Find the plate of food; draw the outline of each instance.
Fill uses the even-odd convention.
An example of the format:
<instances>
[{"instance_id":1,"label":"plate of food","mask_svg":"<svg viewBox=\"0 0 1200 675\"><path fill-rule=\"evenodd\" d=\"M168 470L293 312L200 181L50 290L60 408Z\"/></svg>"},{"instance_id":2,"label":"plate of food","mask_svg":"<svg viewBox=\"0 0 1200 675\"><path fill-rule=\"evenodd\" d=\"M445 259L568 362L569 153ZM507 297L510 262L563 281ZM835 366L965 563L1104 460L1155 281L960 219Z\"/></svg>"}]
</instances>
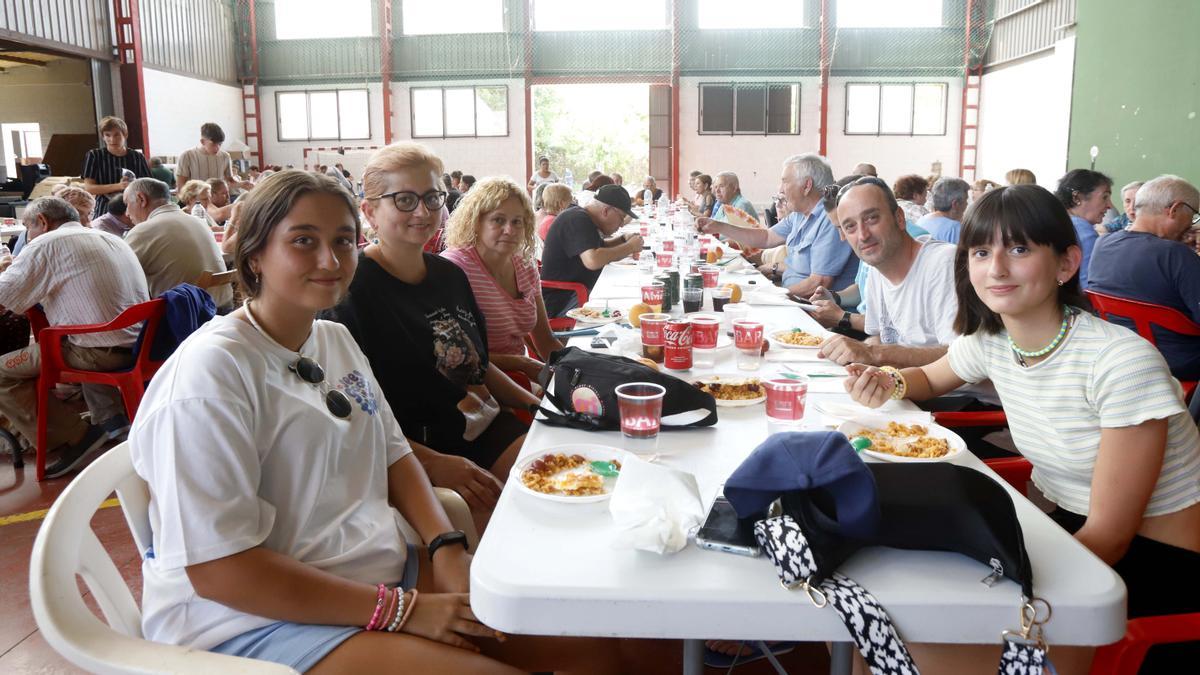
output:
<instances>
[{"instance_id":1,"label":"plate of food","mask_svg":"<svg viewBox=\"0 0 1200 675\"><path fill-rule=\"evenodd\" d=\"M713 396L718 406L727 407L744 407L762 403L767 396L759 378L733 375L711 375L696 380L691 383L701 390Z\"/></svg>"},{"instance_id":2,"label":"plate of food","mask_svg":"<svg viewBox=\"0 0 1200 675\"><path fill-rule=\"evenodd\" d=\"M539 499L555 502L576 504L600 502L609 499L619 477L621 468L627 456L625 451L614 447L590 444L573 444L547 448L520 461L515 467L514 474L520 478L517 484L519 490Z\"/></svg>"},{"instance_id":3,"label":"plate of food","mask_svg":"<svg viewBox=\"0 0 1200 675\"><path fill-rule=\"evenodd\" d=\"M566 316L575 320L580 323L597 324L606 324L620 321L624 319L624 314L621 310L608 308L594 307L586 307L572 309L567 312Z\"/></svg>"},{"instance_id":4,"label":"plate of food","mask_svg":"<svg viewBox=\"0 0 1200 675\"><path fill-rule=\"evenodd\" d=\"M769 340L780 348L787 349L817 349L824 340L824 336L808 332L799 328L772 330L768 336Z\"/></svg>"},{"instance_id":5,"label":"plate of food","mask_svg":"<svg viewBox=\"0 0 1200 675\"><path fill-rule=\"evenodd\" d=\"M728 223L742 227L761 227L757 218L754 217L744 210L726 203L722 209Z\"/></svg>"},{"instance_id":6,"label":"plate of food","mask_svg":"<svg viewBox=\"0 0 1200 675\"><path fill-rule=\"evenodd\" d=\"M610 263L610 264L614 266L621 267L638 267L639 261L634 259L631 257L627 257Z\"/></svg>"},{"instance_id":7,"label":"plate of food","mask_svg":"<svg viewBox=\"0 0 1200 675\"><path fill-rule=\"evenodd\" d=\"M965 442L956 433L938 425L905 424L893 421L888 422L886 426L868 425L853 421L848 421L836 428L854 443L860 437L870 442L861 449L862 454L885 461L905 463L919 463L938 462L950 460L966 450Z\"/></svg>"}]
</instances>

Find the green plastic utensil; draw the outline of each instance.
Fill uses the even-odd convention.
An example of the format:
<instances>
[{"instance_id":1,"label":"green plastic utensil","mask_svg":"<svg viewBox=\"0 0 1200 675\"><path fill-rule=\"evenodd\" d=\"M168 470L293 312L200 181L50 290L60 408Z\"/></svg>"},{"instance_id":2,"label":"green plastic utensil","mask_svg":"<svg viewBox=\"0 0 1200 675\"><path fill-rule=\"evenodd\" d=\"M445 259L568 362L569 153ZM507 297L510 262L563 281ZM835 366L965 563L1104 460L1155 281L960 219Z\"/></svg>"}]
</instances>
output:
<instances>
[{"instance_id":1,"label":"green plastic utensil","mask_svg":"<svg viewBox=\"0 0 1200 675\"><path fill-rule=\"evenodd\" d=\"M870 439L862 436L859 436L851 439L851 444L857 452L860 452L871 447L872 443Z\"/></svg>"},{"instance_id":2,"label":"green plastic utensil","mask_svg":"<svg viewBox=\"0 0 1200 675\"><path fill-rule=\"evenodd\" d=\"M590 464L591 470L595 473L604 477L615 477L619 476L619 471L613 463L609 461L592 461Z\"/></svg>"}]
</instances>

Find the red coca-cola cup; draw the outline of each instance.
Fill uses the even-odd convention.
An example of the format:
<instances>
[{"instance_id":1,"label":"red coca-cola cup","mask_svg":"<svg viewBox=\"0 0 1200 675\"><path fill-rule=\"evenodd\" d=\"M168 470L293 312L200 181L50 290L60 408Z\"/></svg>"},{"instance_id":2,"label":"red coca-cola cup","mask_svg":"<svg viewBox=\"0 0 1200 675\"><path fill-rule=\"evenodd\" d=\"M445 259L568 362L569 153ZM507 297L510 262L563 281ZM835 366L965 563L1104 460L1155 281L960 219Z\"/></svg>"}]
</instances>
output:
<instances>
[{"instance_id":1,"label":"red coca-cola cup","mask_svg":"<svg viewBox=\"0 0 1200 675\"><path fill-rule=\"evenodd\" d=\"M665 357L664 350L664 333L667 321L671 318L668 314L658 313L644 314L640 317L640 325L642 337L642 353L645 358L649 358L657 363L662 363Z\"/></svg>"},{"instance_id":2,"label":"red coca-cola cup","mask_svg":"<svg viewBox=\"0 0 1200 675\"><path fill-rule=\"evenodd\" d=\"M716 349L720 332L721 318L717 316L706 314L695 314L689 317L692 323L692 340L694 349Z\"/></svg>"},{"instance_id":3,"label":"red coca-cola cup","mask_svg":"<svg viewBox=\"0 0 1200 675\"><path fill-rule=\"evenodd\" d=\"M764 380L762 384L766 392L766 408L767 416L773 421L785 424L799 424L804 417L808 387L808 377L798 375L795 379L781 378Z\"/></svg>"},{"instance_id":4,"label":"red coca-cola cup","mask_svg":"<svg viewBox=\"0 0 1200 675\"><path fill-rule=\"evenodd\" d=\"M692 353L693 345L692 328L690 320L686 318L668 320L664 329L664 366L670 370L689 370L692 366Z\"/></svg>"},{"instance_id":5,"label":"red coca-cola cup","mask_svg":"<svg viewBox=\"0 0 1200 675\"><path fill-rule=\"evenodd\" d=\"M716 288L718 285L719 276L721 268L714 265L704 265L699 267L699 271L703 278L703 288Z\"/></svg>"},{"instance_id":6,"label":"red coca-cola cup","mask_svg":"<svg viewBox=\"0 0 1200 675\"><path fill-rule=\"evenodd\" d=\"M641 286L642 302L650 307L654 313L661 312L663 301L665 286L662 282L653 282L652 284Z\"/></svg>"},{"instance_id":7,"label":"red coca-cola cup","mask_svg":"<svg viewBox=\"0 0 1200 675\"><path fill-rule=\"evenodd\" d=\"M674 258L674 254L665 250L657 254L656 259L658 268L670 268L673 266Z\"/></svg>"},{"instance_id":8,"label":"red coca-cola cup","mask_svg":"<svg viewBox=\"0 0 1200 675\"><path fill-rule=\"evenodd\" d=\"M617 395L621 429L625 437L644 439L656 437L661 427L662 405L666 389L659 384L635 382L617 386L614 391Z\"/></svg>"}]
</instances>

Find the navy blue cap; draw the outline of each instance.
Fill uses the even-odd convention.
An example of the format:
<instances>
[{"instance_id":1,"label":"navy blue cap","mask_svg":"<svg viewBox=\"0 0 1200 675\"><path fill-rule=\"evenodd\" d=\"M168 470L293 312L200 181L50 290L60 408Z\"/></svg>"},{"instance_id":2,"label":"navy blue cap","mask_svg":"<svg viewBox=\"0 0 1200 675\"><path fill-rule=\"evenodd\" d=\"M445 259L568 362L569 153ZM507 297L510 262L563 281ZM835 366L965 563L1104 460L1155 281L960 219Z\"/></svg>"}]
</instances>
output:
<instances>
[{"instance_id":1,"label":"navy blue cap","mask_svg":"<svg viewBox=\"0 0 1200 675\"><path fill-rule=\"evenodd\" d=\"M821 490L829 495L836 507L836 521L839 531L847 537L868 538L877 530L881 519L874 477L850 444L846 436L838 432L786 432L772 435L751 453L726 481L724 494L741 518L765 512L771 503L785 493L796 491Z\"/></svg>"}]
</instances>

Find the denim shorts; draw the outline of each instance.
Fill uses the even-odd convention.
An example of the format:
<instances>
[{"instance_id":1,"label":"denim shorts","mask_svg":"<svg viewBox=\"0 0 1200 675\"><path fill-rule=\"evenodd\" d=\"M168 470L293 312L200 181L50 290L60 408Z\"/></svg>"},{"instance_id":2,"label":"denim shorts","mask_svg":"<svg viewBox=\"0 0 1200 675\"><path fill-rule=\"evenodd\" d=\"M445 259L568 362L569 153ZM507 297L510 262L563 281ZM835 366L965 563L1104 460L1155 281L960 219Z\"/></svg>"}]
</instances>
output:
<instances>
[{"instance_id":1,"label":"denim shorts","mask_svg":"<svg viewBox=\"0 0 1200 675\"><path fill-rule=\"evenodd\" d=\"M302 673L310 669L342 643L364 629L355 627L276 622L238 635L214 647L210 651L223 654L276 662L290 667ZM399 585L403 589L415 588L419 570L419 560L415 546L410 543L407 547L407 557L403 577Z\"/></svg>"}]
</instances>

